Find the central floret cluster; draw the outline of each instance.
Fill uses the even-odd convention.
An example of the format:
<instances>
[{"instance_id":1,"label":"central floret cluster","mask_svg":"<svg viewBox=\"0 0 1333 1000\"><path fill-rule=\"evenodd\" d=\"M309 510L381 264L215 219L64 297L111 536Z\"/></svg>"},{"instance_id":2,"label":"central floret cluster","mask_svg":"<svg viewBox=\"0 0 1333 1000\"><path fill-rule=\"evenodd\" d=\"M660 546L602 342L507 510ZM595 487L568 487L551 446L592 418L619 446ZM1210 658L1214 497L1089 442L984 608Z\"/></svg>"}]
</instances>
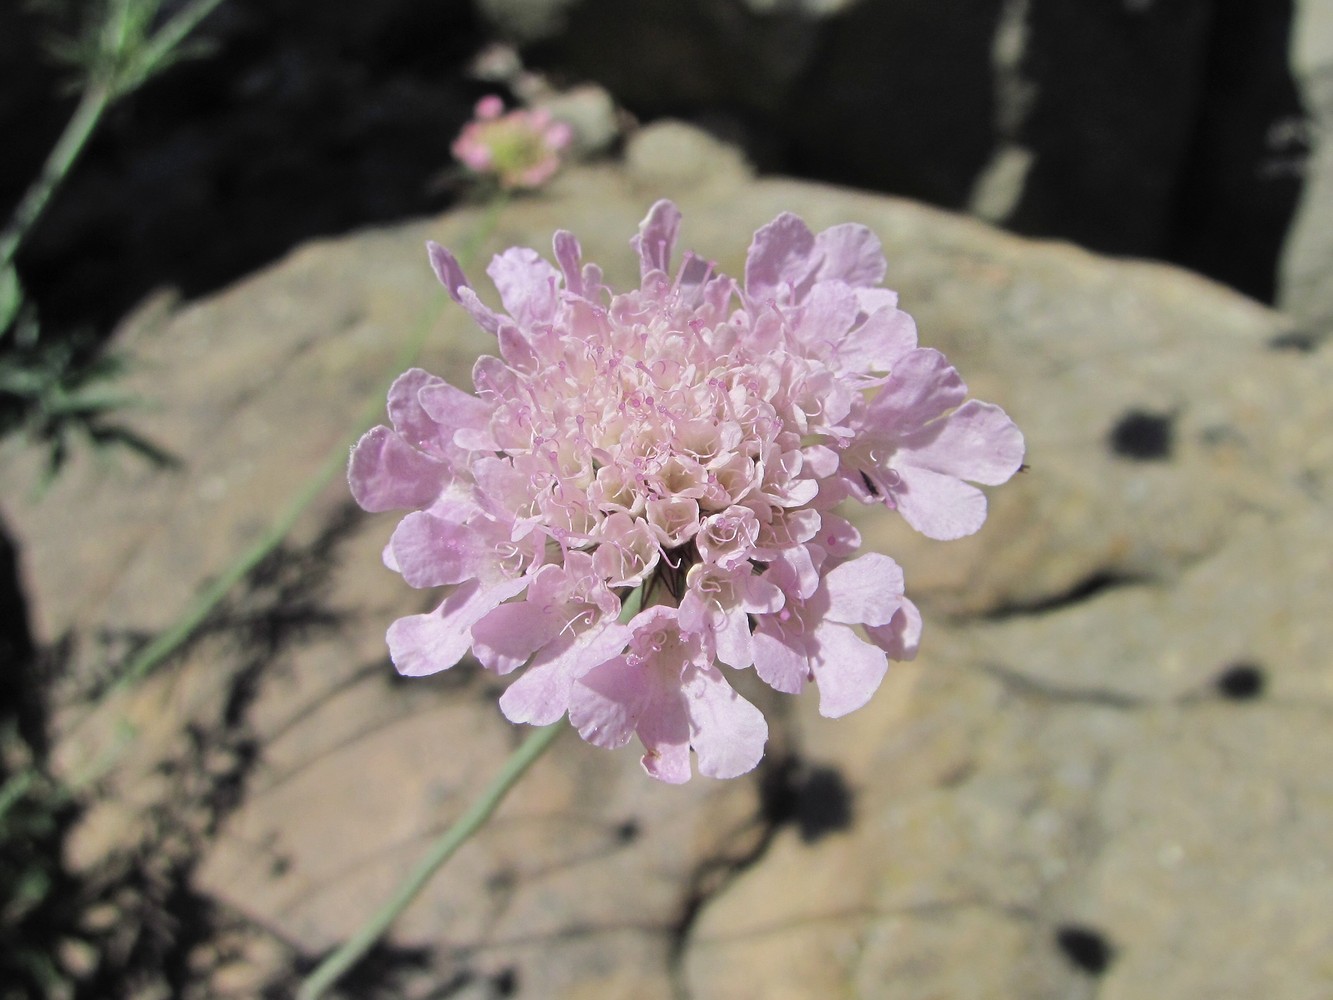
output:
<instances>
[{"instance_id":1,"label":"central floret cluster","mask_svg":"<svg viewBox=\"0 0 1333 1000\"><path fill-rule=\"evenodd\" d=\"M915 325L881 282L886 266L877 239L864 227L844 224L815 235L795 216L784 214L754 235L742 288L694 254L669 268L681 215L666 200L653 206L634 241L641 263L641 288L614 295L568 232L555 235L553 265L529 248L514 248L496 257L488 269L506 313L484 306L447 250L430 244L431 265L452 296L498 341L499 357L482 357L473 369L474 396L418 369L401 375L388 397L392 427L373 428L353 451L350 478L355 497L367 510L410 509L386 547L385 562L415 587L451 586L439 609L395 621L388 636L393 661L403 674L422 675L452 666L470 649L483 665L502 674L526 667L500 700L512 721L544 725L567 715L587 741L617 747L638 733L648 773L673 783L689 778L691 747L704 774L725 778L749 771L761 757L768 730L759 711L733 691L720 668L751 669L778 691L797 693L813 679L824 715L839 716L866 703L894 659L914 656L921 626L895 562L880 553L856 556L860 535L832 509L848 498L888 505L930 537L951 538L974 532L985 518L985 496L963 479L992 485L1006 480L1022 463L1023 437L997 406L965 400L966 386L940 353L916 347Z\"/></svg>"}]
</instances>

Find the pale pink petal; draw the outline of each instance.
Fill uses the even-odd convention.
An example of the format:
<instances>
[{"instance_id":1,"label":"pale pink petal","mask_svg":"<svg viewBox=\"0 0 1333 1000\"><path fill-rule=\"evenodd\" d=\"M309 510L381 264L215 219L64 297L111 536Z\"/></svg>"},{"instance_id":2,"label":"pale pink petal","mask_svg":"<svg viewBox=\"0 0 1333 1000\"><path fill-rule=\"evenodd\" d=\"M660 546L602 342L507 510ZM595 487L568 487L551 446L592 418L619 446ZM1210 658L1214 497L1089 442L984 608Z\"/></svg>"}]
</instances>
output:
<instances>
[{"instance_id":1,"label":"pale pink petal","mask_svg":"<svg viewBox=\"0 0 1333 1000\"><path fill-rule=\"evenodd\" d=\"M349 463L348 479L353 497L362 508L370 512L427 507L440 492L450 474L448 465L413 448L388 427L378 426L367 432L353 448Z\"/></svg>"},{"instance_id":2,"label":"pale pink petal","mask_svg":"<svg viewBox=\"0 0 1333 1000\"><path fill-rule=\"evenodd\" d=\"M579 678L570 695L569 720L586 742L605 748L615 748L625 745L633 735L652 691L646 683L646 672L642 666L629 664L624 657L617 657L591 669Z\"/></svg>"},{"instance_id":3,"label":"pale pink petal","mask_svg":"<svg viewBox=\"0 0 1333 1000\"><path fill-rule=\"evenodd\" d=\"M640 761L644 769L650 776L668 783L682 784L691 778L689 747L690 743L690 728L688 715L683 697L677 692L673 697L656 697L646 708L637 728L638 736L647 750Z\"/></svg>"},{"instance_id":4,"label":"pale pink petal","mask_svg":"<svg viewBox=\"0 0 1333 1000\"><path fill-rule=\"evenodd\" d=\"M836 279L854 286L876 286L882 281L887 271L887 264L883 255L881 242L870 229L860 224L848 223L834 226L818 234L815 245L824 259L816 278L820 281Z\"/></svg>"},{"instance_id":5,"label":"pale pink petal","mask_svg":"<svg viewBox=\"0 0 1333 1000\"><path fill-rule=\"evenodd\" d=\"M837 354L847 332L854 324L859 313L859 305L852 289L842 281L825 281L815 284L803 302L797 319L792 328L792 333L801 343Z\"/></svg>"},{"instance_id":6,"label":"pale pink petal","mask_svg":"<svg viewBox=\"0 0 1333 1000\"><path fill-rule=\"evenodd\" d=\"M453 627L437 613L412 615L398 619L389 628L387 638L391 659L400 674L407 676L425 676L453 666L467 651L470 641L467 630Z\"/></svg>"},{"instance_id":7,"label":"pale pink petal","mask_svg":"<svg viewBox=\"0 0 1333 1000\"><path fill-rule=\"evenodd\" d=\"M432 241L428 241L427 246L430 263L437 277L447 290L454 301L464 306L481 328L493 334L499 329L500 319L496 313L482 303L470 286L457 260L451 252ZM485 169L484 163L480 169Z\"/></svg>"},{"instance_id":8,"label":"pale pink petal","mask_svg":"<svg viewBox=\"0 0 1333 1000\"><path fill-rule=\"evenodd\" d=\"M759 304L774 298L782 285L788 285L795 289L810 277L818 262L815 247L815 236L802 219L790 213L784 213L756 232L748 252L745 268L745 294L752 303Z\"/></svg>"},{"instance_id":9,"label":"pale pink petal","mask_svg":"<svg viewBox=\"0 0 1333 1000\"><path fill-rule=\"evenodd\" d=\"M540 648L552 641L559 633L563 624L559 617L550 614L547 607L533 602L529 594L529 600L503 604L478 621L472 628L473 648L478 658L484 665L503 676L524 663Z\"/></svg>"},{"instance_id":10,"label":"pale pink petal","mask_svg":"<svg viewBox=\"0 0 1333 1000\"><path fill-rule=\"evenodd\" d=\"M980 490L954 477L913 466L893 464L900 477L891 494L897 510L913 528L930 538L941 540L950 540L967 536L977 531L985 521L987 510L986 497Z\"/></svg>"},{"instance_id":11,"label":"pale pink petal","mask_svg":"<svg viewBox=\"0 0 1333 1000\"><path fill-rule=\"evenodd\" d=\"M1021 466L1024 455L1024 439L1018 428L1002 409L992 404L970 400L939 422L938 432L932 427L902 441L900 446L901 462L986 485L998 485L1008 480Z\"/></svg>"},{"instance_id":12,"label":"pale pink petal","mask_svg":"<svg viewBox=\"0 0 1333 1000\"><path fill-rule=\"evenodd\" d=\"M829 603L827 615L830 620L851 624L885 625L890 621L900 605L904 583L902 570L892 558L879 553L869 553L830 569L824 577Z\"/></svg>"},{"instance_id":13,"label":"pale pink petal","mask_svg":"<svg viewBox=\"0 0 1333 1000\"><path fill-rule=\"evenodd\" d=\"M825 621L816 628L816 653L812 665L820 697L819 711L824 717L837 718L863 706L877 690L887 671L887 657L882 650L861 640L850 627Z\"/></svg>"},{"instance_id":14,"label":"pale pink petal","mask_svg":"<svg viewBox=\"0 0 1333 1000\"><path fill-rule=\"evenodd\" d=\"M553 240L554 254L564 276L565 288L573 295L580 296L584 295L583 278L581 271L581 247L575 236L567 231L561 230L555 233Z\"/></svg>"},{"instance_id":15,"label":"pale pink petal","mask_svg":"<svg viewBox=\"0 0 1333 1000\"><path fill-rule=\"evenodd\" d=\"M958 373L939 352L932 349L915 349L895 361L889 378L868 406L867 425L870 432L896 438L913 431L946 412L960 405L966 397L966 387Z\"/></svg>"},{"instance_id":16,"label":"pale pink petal","mask_svg":"<svg viewBox=\"0 0 1333 1000\"><path fill-rule=\"evenodd\" d=\"M663 199L654 204L640 224L638 234L629 242L640 258L641 276L646 277L650 272L667 272L679 230L681 214L673 202Z\"/></svg>"},{"instance_id":17,"label":"pale pink petal","mask_svg":"<svg viewBox=\"0 0 1333 1000\"><path fill-rule=\"evenodd\" d=\"M512 722L522 722L540 726L555 722L568 710L572 688L578 677L588 670L618 655L623 649L630 633L629 628L618 623L607 623L582 633L571 640L567 636L559 643L553 643L540 652L527 667L522 675L506 689L499 702L503 714Z\"/></svg>"},{"instance_id":18,"label":"pale pink petal","mask_svg":"<svg viewBox=\"0 0 1333 1000\"><path fill-rule=\"evenodd\" d=\"M739 776L752 770L762 757L769 730L762 714L755 706L738 695L715 667L691 664L682 679L691 732L691 742L697 757L699 772L706 776L722 779Z\"/></svg>"},{"instance_id":19,"label":"pale pink petal","mask_svg":"<svg viewBox=\"0 0 1333 1000\"><path fill-rule=\"evenodd\" d=\"M527 584L527 579L516 579L485 587L475 581L464 583L454 590L433 613L403 617L390 626L387 636L391 659L400 673L406 676L423 676L451 667L465 654L471 642L470 629L477 620L505 600L521 591Z\"/></svg>"},{"instance_id":20,"label":"pale pink petal","mask_svg":"<svg viewBox=\"0 0 1333 1000\"><path fill-rule=\"evenodd\" d=\"M754 663L753 640L745 611L737 606L722 614L714 632L717 658L729 666L740 669L749 667Z\"/></svg>"},{"instance_id":21,"label":"pale pink petal","mask_svg":"<svg viewBox=\"0 0 1333 1000\"><path fill-rule=\"evenodd\" d=\"M493 402L484 400L442 381L437 384L423 386L418 392L418 400L428 417L441 427L444 432L451 434L461 428L479 430L487 428L495 407Z\"/></svg>"},{"instance_id":22,"label":"pale pink petal","mask_svg":"<svg viewBox=\"0 0 1333 1000\"><path fill-rule=\"evenodd\" d=\"M487 269L507 311L522 330L527 331L539 324L550 324L556 310L561 273L534 249L523 247L514 247L494 257Z\"/></svg>"},{"instance_id":23,"label":"pale pink petal","mask_svg":"<svg viewBox=\"0 0 1333 1000\"><path fill-rule=\"evenodd\" d=\"M837 358L845 370L864 372L889 372L904 355L917 348L917 330L915 322L908 313L889 307L874 311L859 325L849 331L838 346Z\"/></svg>"},{"instance_id":24,"label":"pale pink petal","mask_svg":"<svg viewBox=\"0 0 1333 1000\"><path fill-rule=\"evenodd\" d=\"M487 556L485 547L479 543L476 529L460 523L445 520L423 510L406 515L396 528L390 542L395 563L410 586L421 588L457 583L477 577Z\"/></svg>"},{"instance_id":25,"label":"pale pink petal","mask_svg":"<svg viewBox=\"0 0 1333 1000\"><path fill-rule=\"evenodd\" d=\"M408 444L437 458L447 458L450 442L442 436L440 428L426 413L419 400L419 391L426 386L445 384L443 380L419 368L414 368L406 371L395 380L388 393L387 410L394 428Z\"/></svg>"},{"instance_id":26,"label":"pale pink petal","mask_svg":"<svg viewBox=\"0 0 1333 1000\"><path fill-rule=\"evenodd\" d=\"M754 666L758 676L777 691L792 694L800 694L810 677L809 644L803 635L783 634L772 630L767 620L761 620L758 628L753 635Z\"/></svg>"},{"instance_id":27,"label":"pale pink petal","mask_svg":"<svg viewBox=\"0 0 1333 1000\"><path fill-rule=\"evenodd\" d=\"M910 600L903 598L899 609L888 625L866 628L866 635L893 660L910 661L917 655L922 631L922 620L920 612Z\"/></svg>"}]
</instances>

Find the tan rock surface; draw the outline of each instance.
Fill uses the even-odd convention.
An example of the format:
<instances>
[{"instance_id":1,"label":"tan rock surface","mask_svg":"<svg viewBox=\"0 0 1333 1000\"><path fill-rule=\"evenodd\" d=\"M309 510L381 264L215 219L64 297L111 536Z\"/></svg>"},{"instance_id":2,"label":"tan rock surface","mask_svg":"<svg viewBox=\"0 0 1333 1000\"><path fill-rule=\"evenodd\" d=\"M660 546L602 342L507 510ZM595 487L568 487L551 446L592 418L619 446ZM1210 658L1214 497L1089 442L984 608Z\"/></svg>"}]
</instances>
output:
<instances>
[{"instance_id":1,"label":"tan rock surface","mask_svg":"<svg viewBox=\"0 0 1333 1000\"><path fill-rule=\"evenodd\" d=\"M836 723L816 717L813 699L764 698L775 731L768 765L753 779L665 788L640 775L633 752L604 753L567 736L396 926L387 950L348 996L699 997L1322 997L1333 993L1328 712L1333 709L1329 594L1330 356L1271 349L1283 318L1190 274L1017 239L911 203L786 181L749 179L733 155L695 137L649 131L623 167L571 170L545 195L508 204L486 246L548 245L555 228L571 228L617 286L637 278L627 239L653 199L673 195L685 213L684 242L738 275L751 231L785 209L818 227L855 219L882 236L895 286L928 344L949 352L980 396L1003 404L1028 434L1031 470L996 492L992 520L973 540L925 544L881 514L860 519L871 543L900 558L928 619L921 661L897 668L870 706ZM114 759L69 853L88 872L179 824L192 888L249 928L238 959L203 964L198 995L245 996L289 986L293 969L352 932L494 771L517 738L493 704L501 683L467 666L430 679L395 680L382 634L392 618L430 605L378 563L393 517L350 515L338 481L306 513L281 555L260 568L182 656L86 720L67 710L58 755L69 775ZM215 298L177 310L146 309L123 337L140 362L134 386L156 404L135 425L187 462L178 474L82 461L40 505L11 505L43 639L73 636L72 689L108 672L133 642L162 628L239 547L254 541L377 400L395 355L445 300L425 265L425 238L460 247L482 217L476 212L313 244ZM421 364L461 385L486 339L452 306L443 308ZM1220 698L1213 680L1237 665L1260 689L1251 701ZM26 476L26 458L8 453L5 475Z\"/></svg>"}]
</instances>

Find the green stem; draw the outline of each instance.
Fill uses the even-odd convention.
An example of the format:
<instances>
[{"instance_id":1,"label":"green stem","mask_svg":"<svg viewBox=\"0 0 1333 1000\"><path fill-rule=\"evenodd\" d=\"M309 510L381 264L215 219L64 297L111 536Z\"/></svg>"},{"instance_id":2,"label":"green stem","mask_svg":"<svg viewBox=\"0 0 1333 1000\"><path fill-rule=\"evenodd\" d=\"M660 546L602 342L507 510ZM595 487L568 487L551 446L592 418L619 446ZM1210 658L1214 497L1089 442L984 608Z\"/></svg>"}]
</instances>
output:
<instances>
[{"instance_id":1,"label":"green stem","mask_svg":"<svg viewBox=\"0 0 1333 1000\"><path fill-rule=\"evenodd\" d=\"M298 1000L316 1000L367 953L422 890L441 866L484 824L514 785L566 727L561 722L533 731L510 757L501 771L470 809L436 841L429 852L381 909L351 938L326 958L304 981L296 996Z\"/></svg>"},{"instance_id":2,"label":"green stem","mask_svg":"<svg viewBox=\"0 0 1333 1000\"><path fill-rule=\"evenodd\" d=\"M166 23L147 44L137 61L137 70L127 81L118 79L114 71L105 65L93 69L74 112L35 180L25 193L0 237L0 271L11 265L22 241L42 214L55 190L70 172L110 104L118 97L142 83L162 66L171 53L198 24L220 4L222 0L195 0ZM113 67L124 56L125 32L121 29L111 43L117 50L107 54ZM119 23L107 27L123 29L125 12L122 8Z\"/></svg>"},{"instance_id":3,"label":"green stem","mask_svg":"<svg viewBox=\"0 0 1333 1000\"><path fill-rule=\"evenodd\" d=\"M141 59L143 79L153 75L174 50L194 29L204 19L220 4L223 0L198 0L180 11L158 30L143 51Z\"/></svg>"},{"instance_id":4,"label":"green stem","mask_svg":"<svg viewBox=\"0 0 1333 1000\"><path fill-rule=\"evenodd\" d=\"M113 96L110 84L96 81L85 88L71 118L48 157L36 179L28 189L0 237L0 271L11 264L23 239L42 213L55 190L69 172L95 129Z\"/></svg>"}]
</instances>

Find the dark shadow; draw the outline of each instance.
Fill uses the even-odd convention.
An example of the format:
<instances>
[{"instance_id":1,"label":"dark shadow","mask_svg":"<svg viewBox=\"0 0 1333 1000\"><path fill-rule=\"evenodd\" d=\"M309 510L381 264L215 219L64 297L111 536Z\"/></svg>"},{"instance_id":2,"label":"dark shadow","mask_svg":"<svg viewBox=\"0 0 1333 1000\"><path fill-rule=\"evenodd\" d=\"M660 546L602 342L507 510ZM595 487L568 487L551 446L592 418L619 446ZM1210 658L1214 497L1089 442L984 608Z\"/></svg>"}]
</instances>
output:
<instances>
[{"instance_id":1,"label":"dark shadow","mask_svg":"<svg viewBox=\"0 0 1333 1000\"><path fill-rule=\"evenodd\" d=\"M1278 258L1300 199L1311 141L1311 126L1290 70L1293 12L1292 0L1212 0L1213 13L1204 73L1204 91L1194 131L1176 187L1175 212L1167 228L1163 256L1214 277L1264 302L1275 300Z\"/></svg>"},{"instance_id":2,"label":"dark shadow","mask_svg":"<svg viewBox=\"0 0 1333 1000\"><path fill-rule=\"evenodd\" d=\"M1215 686L1219 696L1232 701L1250 701L1262 698L1265 693L1267 685L1267 676L1262 667L1252 663L1242 662L1233 664L1223 670L1215 679Z\"/></svg>"},{"instance_id":3,"label":"dark shadow","mask_svg":"<svg viewBox=\"0 0 1333 1000\"><path fill-rule=\"evenodd\" d=\"M1099 930L1080 925L1066 925L1056 929L1055 944L1070 965L1089 976L1098 977L1105 973L1115 958L1115 948Z\"/></svg>"},{"instance_id":4,"label":"dark shadow","mask_svg":"<svg viewBox=\"0 0 1333 1000\"><path fill-rule=\"evenodd\" d=\"M1052 0L1034 0L1030 9L1028 53L1023 72L1037 90L1021 139L1037 155L1018 206L1006 223L1021 233L1066 237L1098 251L1158 257L1196 269L1263 301L1273 301L1277 261L1301 193L1310 127L1289 67L1292 21L1292 0L1182 0L1178 3L1081 5Z\"/></svg>"},{"instance_id":5,"label":"dark shadow","mask_svg":"<svg viewBox=\"0 0 1333 1000\"><path fill-rule=\"evenodd\" d=\"M795 757L787 757L775 762L763 772L761 780L761 802L765 819L774 827L790 824L795 827L804 843L813 843L832 833L848 829L853 821L853 794L840 773L832 767L807 764Z\"/></svg>"},{"instance_id":6,"label":"dark shadow","mask_svg":"<svg viewBox=\"0 0 1333 1000\"><path fill-rule=\"evenodd\" d=\"M210 51L180 63L115 107L20 256L20 270L48 328L89 326L101 333L150 291L164 285L180 288L187 297L203 295L256 270L309 238L440 211L454 196L440 178L451 166L450 142L471 112L477 89L463 79L462 67L482 41L469 2L453 0L427 4L406 0L373 4L317 0L226 0L197 33ZM0 103L0 127L8 143L0 185L0 212L6 217L72 109L70 100L56 96L53 73L39 52L48 23L18 3L2 5L0 36L16 58L10 68L0 68L0 93L14 83L16 96ZM36 85L24 76L38 69Z\"/></svg>"},{"instance_id":7,"label":"dark shadow","mask_svg":"<svg viewBox=\"0 0 1333 1000\"><path fill-rule=\"evenodd\" d=\"M1162 461L1170 459L1174 445L1174 415L1133 409L1122 415L1109 432L1107 442L1112 455L1137 461Z\"/></svg>"}]
</instances>

